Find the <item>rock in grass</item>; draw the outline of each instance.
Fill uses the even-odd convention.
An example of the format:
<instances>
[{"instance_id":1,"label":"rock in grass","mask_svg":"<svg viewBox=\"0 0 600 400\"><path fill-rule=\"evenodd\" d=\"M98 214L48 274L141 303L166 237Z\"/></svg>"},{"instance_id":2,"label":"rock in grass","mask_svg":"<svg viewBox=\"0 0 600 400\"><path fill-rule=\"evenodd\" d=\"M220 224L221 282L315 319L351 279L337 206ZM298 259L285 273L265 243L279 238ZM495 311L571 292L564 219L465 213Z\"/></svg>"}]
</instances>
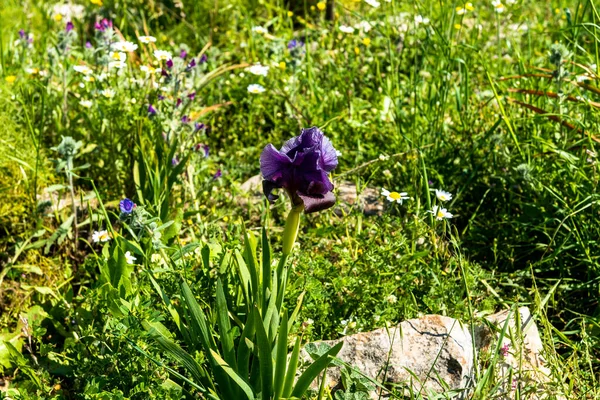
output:
<instances>
[{"instance_id":1,"label":"rock in grass","mask_svg":"<svg viewBox=\"0 0 600 400\"><path fill-rule=\"evenodd\" d=\"M337 199L337 203L333 211L339 214L350 212L350 207L357 207L366 215L380 215L383 211L383 203L377 190L372 188L364 188L359 195L354 183L347 181L334 182ZM241 205L246 205L248 198L253 203L258 203L262 201L264 197L262 190L262 179L261 175L255 175L247 180L240 186L240 190L248 195L248 197L240 196L240 200Z\"/></svg>"},{"instance_id":2,"label":"rock in grass","mask_svg":"<svg viewBox=\"0 0 600 400\"><path fill-rule=\"evenodd\" d=\"M432 392L441 393L452 391L460 398L469 398L478 383L483 385L488 394L503 400L515 399L518 392L521 399L565 399L550 386L550 371L545 365L542 342L536 325L528 308L522 307L516 312L503 311L486 317L486 322L476 324L473 328L475 335L472 341L470 326L448 317L436 315L428 315L418 319L407 320L394 327L350 335L337 340L310 343L303 349L303 360L310 360L312 352L320 353L341 341L345 343L337 357L343 362L328 368L325 385L335 391L340 389L349 390L368 391L371 399L387 398L389 390L381 390L381 386L396 387L396 391L417 398L426 397ZM474 358L476 350L480 363L480 377L487 376L488 383L475 382L473 374ZM320 380L313 382L312 389L319 390ZM378 389L369 380L377 381L380 385ZM504 337L502 331L508 318ZM485 374L491 368L492 375Z\"/></svg>"},{"instance_id":3,"label":"rock in grass","mask_svg":"<svg viewBox=\"0 0 600 400\"><path fill-rule=\"evenodd\" d=\"M358 369L367 377L382 383L386 386L395 385L402 392L425 395L430 392L442 392L449 389L458 389L466 386L471 377L473 365L473 344L467 327L455 319L437 315L428 315L418 319L407 320L394 327L378 329L374 331L347 336L338 340L317 342L311 348L318 348L322 344L333 346L341 340L344 344L338 356L340 360ZM342 366L333 366L328 369L326 376L326 385L334 390L342 388L342 382L348 375L348 369ZM371 390L371 398L378 399L378 390ZM310 356L305 346L303 358L307 360ZM312 389L318 388L319 382L315 381Z\"/></svg>"}]
</instances>

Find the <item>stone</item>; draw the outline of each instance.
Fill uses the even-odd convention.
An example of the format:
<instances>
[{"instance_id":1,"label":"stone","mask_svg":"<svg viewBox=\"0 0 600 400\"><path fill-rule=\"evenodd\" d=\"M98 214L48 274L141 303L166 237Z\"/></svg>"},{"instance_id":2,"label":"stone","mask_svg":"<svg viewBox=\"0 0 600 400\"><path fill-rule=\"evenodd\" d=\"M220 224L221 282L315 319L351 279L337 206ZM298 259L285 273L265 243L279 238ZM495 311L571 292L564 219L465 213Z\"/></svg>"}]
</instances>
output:
<instances>
[{"instance_id":1,"label":"stone","mask_svg":"<svg viewBox=\"0 0 600 400\"><path fill-rule=\"evenodd\" d=\"M407 320L394 327L378 329L370 332L355 334L331 341L316 342L315 345L322 343L332 346L342 341L344 345L336 357L356 368L368 377L385 384L404 385L405 389L411 388L414 393L443 392L445 388L456 389L464 387L470 382L473 366L473 343L468 329L455 319L437 315L427 315L422 318ZM340 366L332 366L326 372L326 385L334 390L341 388L342 371ZM310 360L306 347L303 351L303 360ZM379 392L373 390L370 394L373 399L379 398ZM385 391L381 393L382 399L389 392ZM319 383L315 380L313 388L318 387Z\"/></svg>"},{"instance_id":2,"label":"stone","mask_svg":"<svg viewBox=\"0 0 600 400\"><path fill-rule=\"evenodd\" d=\"M421 318L404 321L396 326L347 336L334 340L315 342L303 348L302 361L311 361L308 349L314 349L324 344L330 347L340 342L344 344L337 357L369 378L389 387L393 385L399 390L404 389L405 393L419 393L424 397L433 392L442 393L453 389L462 393L462 398L468 398L476 385L474 373L475 354L481 363L480 376L484 375L488 368L493 368L494 377L493 384L500 383L494 398L505 400L514 400L518 391L521 397L533 400L552 399L565 399L563 395L556 393L550 384L550 371L546 366L543 344L538 329L528 308L522 306L517 312L503 311L487 316L473 326L474 337L471 333L471 327L452 318L436 315L427 315ZM327 369L325 385L335 391L343 388L343 373L345 367L341 364L334 364ZM386 398L390 392L386 390L372 390L368 393L372 399ZM312 383L312 389L318 390L321 378ZM506 322L506 333L499 344L500 336ZM494 356L496 348L501 350Z\"/></svg>"},{"instance_id":3,"label":"stone","mask_svg":"<svg viewBox=\"0 0 600 400\"><path fill-rule=\"evenodd\" d=\"M366 187L358 194L354 182L346 181L341 182L334 182L338 203L334 209L335 214L342 215L350 211L350 207L357 207L366 215L380 215L383 211L384 204L381 197L376 189ZM264 197L262 190L262 178L260 174L250 178L240 185L240 191L248 196L240 196L239 200L242 205L246 205L249 200L252 203L258 203L262 201Z\"/></svg>"},{"instance_id":4,"label":"stone","mask_svg":"<svg viewBox=\"0 0 600 400\"><path fill-rule=\"evenodd\" d=\"M530 310L526 307L518 308L518 313L507 310L485 317L489 324L481 325L475 328L475 343L480 355L486 354L490 356L496 351L496 347L500 348L495 368L496 381L501 383L500 389L504 394L500 399L514 399L517 385L521 396L526 394L526 398L534 400L548 398L564 398L559 394L553 393L549 385L551 374L550 370L546 367L543 344L536 324L533 319ZM501 334L507 320L506 331L499 345Z\"/></svg>"}]
</instances>

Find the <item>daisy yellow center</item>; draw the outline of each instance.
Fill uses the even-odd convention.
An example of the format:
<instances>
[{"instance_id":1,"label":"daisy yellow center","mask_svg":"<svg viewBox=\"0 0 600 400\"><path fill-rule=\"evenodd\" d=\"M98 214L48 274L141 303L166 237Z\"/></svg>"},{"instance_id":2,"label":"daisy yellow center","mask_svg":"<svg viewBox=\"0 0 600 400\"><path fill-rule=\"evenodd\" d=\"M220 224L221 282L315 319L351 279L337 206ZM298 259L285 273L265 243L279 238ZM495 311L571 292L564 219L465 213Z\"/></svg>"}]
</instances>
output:
<instances>
[{"instance_id":1,"label":"daisy yellow center","mask_svg":"<svg viewBox=\"0 0 600 400\"><path fill-rule=\"evenodd\" d=\"M442 210L438 210L436 216L438 218L442 218L446 215L445 214Z\"/></svg>"},{"instance_id":2,"label":"daisy yellow center","mask_svg":"<svg viewBox=\"0 0 600 400\"><path fill-rule=\"evenodd\" d=\"M394 200L398 200L402 198L401 197L400 193L396 192L391 192L388 196Z\"/></svg>"},{"instance_id":3,"label":"daisy yellow center","mask_svg":"<svg viewBox=\"0 0 600 400\"><path fill-rule=\"evenodd\" d=\"M102 233L99 237L99 239L104 241L109 239L109 237L108 232L106 232Z\"/></svg>"}]
</instances>

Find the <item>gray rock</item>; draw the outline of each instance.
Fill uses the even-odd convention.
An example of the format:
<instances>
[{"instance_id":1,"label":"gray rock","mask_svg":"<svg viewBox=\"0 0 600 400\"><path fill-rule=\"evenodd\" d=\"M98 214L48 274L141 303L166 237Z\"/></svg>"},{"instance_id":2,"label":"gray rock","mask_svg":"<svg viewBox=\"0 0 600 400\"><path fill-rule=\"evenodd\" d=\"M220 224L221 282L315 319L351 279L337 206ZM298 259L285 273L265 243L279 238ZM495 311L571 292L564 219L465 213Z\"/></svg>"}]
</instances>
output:
<instances>
[{"instance_id":1,"label":"gray rock","mask_svg":"<svg viewBox=\"0 0 600 400\"><path fill-rule=\"evenodd\" d=\"M514 400L517 386L521 397L534 400L549 399L565 399L563 395L556 393L550 385L550 371L545 364L543 345L536 325L527 306L515 312L503 311L486 317L486 323L473 326L474 340L471 335L471 327L451 318L437 315L427 315L421 318L404 321L397 326L346 336L337 340L315 342L313 348L318 347L321 343L332 346L340 342L344 344L338 356L340 360L358 370L367 377L389 387L393 385L406 392L419 393L424 397L433 392L441 393L454 389L460 395L456 398L469 398L475 386L474 377L474 356L476 351L480 360L486 360L480 372L484 374L487 368L493 368L494 383L499 383L495 399ZM327 371L325 385L334 391L342 388L342 365L333 365ZM389 392L374 390L369 393L372 399L384 398ZM301 358L305 361L312 360L306 346ZM500 334L508 318L506 333L499 346ZM313 383L312 389L318 390L320 379ZM499 355L493 356L497 347L501 350Z\"/></svg>"},{"instance_id":2,"label":"gray rock","mask_svg":"<svg viewBox=\"0 0 600 400\"><path fill-rule=\"evenodd\" d=\"M358 207L365 215L377 215L382 213L384 205L381 197L376 189L370 188L364 188L359 195L357 192L355 184L349 181L343 181L341 182L334 182L335 186L335 191L338 199L338 203L334 210L338 215L349 212L351 207ZM261 175L255 175L240 185L240 191L248 195L239 197L240 204L245 206L249 200L252 203L258 203L262 201L264 197L262 191L262 179Z\"/></svg>"},{"instance_id":3,"label":"gray rock","mask_svg":"<svg viewBox=\"0 0 600 400\"><path fill-rule=\"evenodd\" d=\"M378 329L374 331L347 336L338 340L321 342L331 346L341 341L345 343L337 357L361 371L364 375L387 385L391 384L400 385L417 393L425 394L431 391L442 392L445 388L456 389L465 387L470 379L473 366L473 344L468 329L455 319L437 315L427 315L422 318L405 321L395 327ZM334 390L341 387L341 367L334 366L329 368L326 375L326 385ZM371 392L371 398L378 398L378 392ZM308 360L310 356L304 350L303 359ZM318 382L313 382L314 388L318 387Z\"/></svg>"}]
</instances>

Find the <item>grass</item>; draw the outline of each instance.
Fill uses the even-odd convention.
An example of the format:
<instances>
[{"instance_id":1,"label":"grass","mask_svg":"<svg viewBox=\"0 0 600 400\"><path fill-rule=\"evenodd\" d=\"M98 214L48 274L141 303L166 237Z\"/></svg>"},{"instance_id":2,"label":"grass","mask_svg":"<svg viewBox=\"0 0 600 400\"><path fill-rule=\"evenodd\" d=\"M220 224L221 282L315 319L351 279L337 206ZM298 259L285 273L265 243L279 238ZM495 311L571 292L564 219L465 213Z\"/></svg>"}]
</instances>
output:
<instances>
[{"instance_id":1,"label":"grass","mask_svg":"<svg viewBox=\"0 0 600 400\"><path fill-rule=\"evenodd\" d=\"M473 3L474 10L458 14L459 3L424 0L412 3L382 1L378 9L359 1L336 1L333 22L313 3L302 4L290 15L282 2L205 1L180 3L105 0L103 7L84 1L85 17L74 19L77 37L65 39L64 20L56 21L46 3L6 1L0 4L1 65L0 216L1 335L22 331L19 315L28 315L29 326L19 345L21 358L0 348L0 373L23 398L177 398L194 393L191 386L167 373L167 367L182 372L148 337L140 322L153 321L175 328L145 271L153 271L165 291L175 296L182 275L206 307L213 303L216 277L231 276L222 259L241 246L243 224L251 232L267 227L276 253L287 207L283 200L270 207L262 200L241 205L240 183L259 172L258 157L267 142L277 146L304 127L320 126L341 153L333 182L351 181L359 192L370 187L407 192L413 198L401 205L386 203L383 215L365 216L359 206L348 207L342 216L332 212L303 216L298 249L292 258L286 303L291 310L301 293L306 293L300 315L304 340L331 339L434 312L474 323L474 315L527 304L541 331L551 375L550 391L574 399L598 399L599 324L598 313L599 266L598 124L599 96L598 10L593 1L516 2L497 14L489 2ZM127 73L140 80L139 65L152 63L151 47L143 47L135 37L146 33L157 37L156 48L209 57L188 80L192 87L161 102L152 85L131 83L113 73L104 81L85 82L71 67L83 62L95 68L106 52L90 24L103 17L112 19L124 38L141 45L135 56L129 55ZM210 249L208 261L197 255L169 270L151 263L152 240L142 239L139 252L118 216L117 202L126 196L145 206L160 225L175 220L161 239L169 254L191 242ZM75 160L75 197L91 207L80 210L79 243L75 247L70 207L39 209L40 200L50 185L69 185L63 172L52 168L60 158L51 148L59 144L63 135L83 141L84 149ZM107 290L108 248L89 243L93 231L107 228L107 220L138 259L128 290L120 283ZM445 206L455 216L449 221L437 221L427 212L436 201L432 189L444 189L455 195ZM492 364L482 364L475 398L494 398L497 380L483 377ZM33 49L16 44L19 28L35 34ZM192 126L180 127L182 112L210 128L194 132ZM271 67L266 77L252 75L245 67L257 62ZM193 89L197 98L176 109L174 100ZM210 157L188 151L196 142L210 145ZM180 135L170 148L161 137L169 129ZM263 94L248 94L247 86L258 82L266 88ZM58 199L71 199L68 188L50 189ZM184 161L176 174L170 165L173 155ZM148 118L148 103L159 106L159 115ZM107 100L99 90L115 88L115 97ZM131 343L163 366L155 368ZM287 49L291 38L305 43L301 48ZM89 110L80 105L81 98L94 101ZM340 26L355 26L354 33L342 33ZM430 19L428 24L416 23L416 14ZM98 51L84 50L88 39ZM268 34L256 33L257 25L268 29ZM33 67L48 74L27 73Z\"/></svg>"}]
</instances>

